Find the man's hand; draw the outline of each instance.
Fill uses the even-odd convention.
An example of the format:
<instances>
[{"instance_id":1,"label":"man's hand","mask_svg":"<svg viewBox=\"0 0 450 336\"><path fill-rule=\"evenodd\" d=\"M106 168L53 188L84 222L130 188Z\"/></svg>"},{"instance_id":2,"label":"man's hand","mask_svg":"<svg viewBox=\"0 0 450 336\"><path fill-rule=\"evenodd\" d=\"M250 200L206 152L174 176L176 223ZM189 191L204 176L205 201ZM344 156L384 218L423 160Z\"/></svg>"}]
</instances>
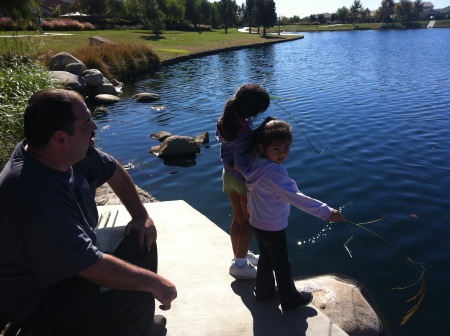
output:
<instances>
[{"instance_id":1,"label":"man's hand","mask_svg":"<svg viewBox=\"0 0 450 336\"><path fill-rule=\"evenodd\" d=\"M132 218L132 219L127 225L125 231L127 235L130 233L131 229L135 229L138 233L139 239L139 247L142 249L145 243L149 251L152 244L156 241L157 235L156 229L153 221L149 216L146 209L142 203L131 178L128 173L119 162L116 161L116 169L113 175L108 182L112 189L117 195L128 211Z\"/></svg>"},{"instance_id":2,"label":"man's hand","mask_svg":"<svg viewBox=\"0 0 450 336\"><path fill-rule=\"evenodd\" d=\"M162 304L158 307L162 310L169 310L171 307L171 303L177 296L177 291L175 285L170 282L170 281L166 279L161 277L160 280L161 280L158 286L158 289L152 292L152 293L156 300L157 300Z\"/></svg>"},{"instance_id":3,"label":"man's hand","mask_svg":"<svg viewBox=\"0 0 450 336\"><path fill-rule=\"evenodd\" d=\"M153 272L129 263L108 254L103 254L103 256L95 263L78 274L90 281L98 284L104 287L120 290L129 291L144 291L149 292L161 303L160 307L163 311L171 308L171 303L177 296L177 291L175 285L167 279Z\"/></svg>"},{"instance_id":4,"label":"man's hand","mask_svg":"<svg viewBox=\"0 0 450 336\"><path fill-rule=\"evenodd\" d=\"M149 251L153 243L156 242L157 236L157 231L153 221L147 213L141 215L135 216L132 219L127 225L125 229L125 234L128 235L132 229L136 230L138 233L139 248L142 249L145 244Z\"/></svg>"}]
</instances>

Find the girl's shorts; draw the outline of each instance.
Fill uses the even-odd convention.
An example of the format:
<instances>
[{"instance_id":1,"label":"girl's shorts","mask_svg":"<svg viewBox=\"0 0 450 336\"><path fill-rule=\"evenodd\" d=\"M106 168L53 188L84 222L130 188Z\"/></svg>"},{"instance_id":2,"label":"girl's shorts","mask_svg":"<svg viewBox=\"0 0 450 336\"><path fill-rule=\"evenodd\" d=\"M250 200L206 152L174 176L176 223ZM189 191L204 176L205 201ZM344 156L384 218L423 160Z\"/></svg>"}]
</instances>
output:
<instances>
[{"instance_id":1,"label":"girl's shorts","mask_svg":"<svg viewBox=\"0 0 450 336\"><path fill-rule=\"evenodd\" d=\"M222 173L223 187L223 191L227 193L236 193L240 195L243 195L247 193L247 189L244 181L228 173L227 173L224 169Z\"/></svg>"}]
</instances>

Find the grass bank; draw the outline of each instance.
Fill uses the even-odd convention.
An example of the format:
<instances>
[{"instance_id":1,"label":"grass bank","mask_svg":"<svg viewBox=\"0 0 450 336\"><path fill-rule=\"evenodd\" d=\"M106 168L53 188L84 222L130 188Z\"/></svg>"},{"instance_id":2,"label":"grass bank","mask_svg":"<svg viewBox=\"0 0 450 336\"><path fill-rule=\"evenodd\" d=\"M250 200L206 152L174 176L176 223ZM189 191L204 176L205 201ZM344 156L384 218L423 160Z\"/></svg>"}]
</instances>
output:
<instances>
[{"instance_id":1,"label":"grass bank","mask_svg":"<svg viewBox=\"0 0 450 336\"><path fill-rule=\"evenodd\" d=\"M345 24L334 24L312 25L305 24L295 25L291 25L281 26L280 29L286 32L304 32L327 31L338 31L359 30L363 30L402 29L422 29L427 28L430 21L414 21L412 22L393 22L388 24L382 23L367 23ZM439 20L435 22L434 28L450 28L450 20ZM269 31L273 32L277 32L279 28L278 27L272 27Z\"/></svg>"},{"instance_id":2,"label":"grass bank","mask_svg":"<svg viewBox=\"0 0 450 336\"><path fill-rule=\"evenodd\" d=\"M17 33L18 38L23 38L35 45L39 51L39 57L44 59L50 55L63 51L71 53L88 45L90 36L99 36L117 43L136 43L151 47L159 57L162 62L182 56L187 56L231 48L243 47L276 42L292 40L300 37L297 36L287 36L269 35L263 38L262 35L241 33L236 29L228 29L227 35L224 30L217 30L199 33L198 32L166 31L163 35L158 38L148 31L140 30L110 31L85 31L63 32L47 32L43 35L38 33L22 32ZM10 32L0 32L0 37L10 35Z\"/></svg>"},{"instance_id":3,"label":"grass bank","mask_svg":"<svg viewBox=\"0 0 450 336\"><path fill-rule=\"evenodd\" d=\"M158 38L146 31L82 31L39 34L40 33L20 32L16 33L11 38L11 32L0 32L0 169L5 164L16 143L23 137L22 128L22 115L27 101L33 92L43 88L56 85L50 79L45 67L49 58L55 54L64 51L72 54L81 60L90 68L97 68L105 74L119 79L121 75L147 71L154 68L162 62L168 63L212 53L222 50L228 50L270 43L282 42L301 38L301 36L286 36L270 35L264 38L260 35L240 33L235 29L229 29L227 34L222 30L201 33L195 32L168 31L162 36ZM112 46L97 47L89 46L89 36L98 36L116 43Z\"/></svg>"},{"instance_id":4,"label":"grass bank","mask_svg":"<svg viewBox=\"0 0 450 336\"><path fill-rule=\"evenodd\" d=\"M0 132L0 167L2 167L11 150L21 137L21 117L26 101L32 92L52 84L46 73L44 66L49 57L62 51L74 54L83 61L83 57L90 57L88 64L96 64L97 59L91 53L93 48L89 47L89 36L98 36L112 41L120 45L127 45L138 46L127 49L119 48L106 56L102 55L98 57L120 60L115 67L120 68L119 72L128 73L129 69L142 67L145 72L146 67L151 68L152 64L146 64L138 61L143 57L156 59L164 64L199 56L214 53L221 50L229 50L271 43L282 42L302 38L302 35L284 35L270 34L265 37L259 34L242 33L235 29L228 29L227 33L223 30L204 31L200 34L196 32L172 31L165 31L162 36L156 37L148 31L140 30L113 30L48 32L41 34L34 32L16 32L12 38L10 32L0 32L0 58L12 49L20 56L27 56L24 58L9 58L9 60L22 60L13 66L9 63L0 62ZM351 30L425 28L430 21L421 21L408 24L392 23L387 26L379 23L369 24L311 25L299 25L275 27L267 31L275 33L280 29L286 32L338 31ZM450 20L440 20L435 23L435 28L450 28ZM149 56L147 50L152 50L157 57ZM28 61L33 58L41 67ZM135 56L140 48L139 56ZM102 68L98 63L96 68Z\"/></svg>"}]
</instances>

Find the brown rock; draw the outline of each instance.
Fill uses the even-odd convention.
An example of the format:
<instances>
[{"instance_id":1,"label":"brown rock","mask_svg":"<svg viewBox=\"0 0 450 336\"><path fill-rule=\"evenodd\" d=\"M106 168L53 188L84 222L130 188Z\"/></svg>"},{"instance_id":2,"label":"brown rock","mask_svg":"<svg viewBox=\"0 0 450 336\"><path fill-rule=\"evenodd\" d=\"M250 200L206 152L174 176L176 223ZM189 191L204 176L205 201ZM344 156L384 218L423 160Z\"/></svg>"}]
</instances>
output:
<instances>
[{"instance_id":1,"label":"brown rock","mask_svg":"<svg viewBox=\"0 0 450 336\"><path fill-rule=\"evenodd\" d=\"M110 205L118 205L123 204L111 188L107 183L97 188L95 200L97 206ZM136 186L136 188L142 202L142 203L158 202L158 200L144 190Z\"/></svg>"},{"instance_id":2,"label":"brown rock","mask_svg":"<svg viewBox=\"0 0 450 336\"><path fill-rule=\"evenodd\" d=\"M328 316L330 320L351 336L378 336L383 334L383 326L377 314L362 293L362 286L354 280L335 275L326 275L324 276L314 277L303 280L299 280L295 282L297 289L312 292L313 296L312 304L321 309L324 314Z\"/></svg>"}]
</instances>

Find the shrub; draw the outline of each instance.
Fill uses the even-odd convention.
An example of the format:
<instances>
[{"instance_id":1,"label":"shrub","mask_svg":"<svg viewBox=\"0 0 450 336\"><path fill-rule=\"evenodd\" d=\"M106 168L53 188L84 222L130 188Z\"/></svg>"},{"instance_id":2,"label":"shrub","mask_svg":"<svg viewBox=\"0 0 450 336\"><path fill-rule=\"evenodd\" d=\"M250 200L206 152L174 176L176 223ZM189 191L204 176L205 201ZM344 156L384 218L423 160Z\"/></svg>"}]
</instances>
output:
<instances>
[{"instance_id":1,"label":"shrub","mask_svg":"<svg viewBox=\"0 0 450 336\"><path fill-rule=\"evenodd\" d=\"M0 30L7 31L30 31L37 30L38 28L36 21L30 20L20 20L20 22L16 21L16 22L11 19L12 18L6 17L1 17L0 20Z\"/></svg>"},{"instance_id":2,"label":"shrub","mask_svg":"<svg viewBox=\"0 0 450 336\"><path fill-rule=\"evenodd\" d=\"M49 72L43 67L31 58L30 55L17 53L16 50L11 50L0 55L0 167L3 167L14 147L23 137L22 120L23 113L28 99L35 91L46 88L56 86L51 78Z\"/></svg>"},{"instance_id":3,"label":"shrub","mask_svg":"<svg viewBox=\"0 0 450 336\"><path fill-rule=\"evenodd\" d=\"M73 31L92 30L96 29L95 25L89 22L80 22L76 20L70 19L48 19L48 18L43 21L42 27L44 31ZM28 21L21 24L20 26L10 18L6 17L2 17L0 20L0 29L7 31L30 30L36 30L37 28L36 23L32 21Z\"/></svg>"},{"instance_id":4,"label":"shrub","mask_svg":"<svg viewBox=\"0 0 450 336\"><path fill-rule=\"evenodd\" d=\"M70 19L50 19L52 20L46 19L48 20L44 20L43 26L44 32L45 30L52 31L74 31L91 30L95 30L95 26L88 22L80 22L76 20Z\"/></svg>"},{"instance_id":5,"label":"shrub","mask_svg":"<svg viewBox=\"0 0 450 336\"><path fill-rule=\"evenodd\" d=\"M7 17L1 17L0 20L0 29L8 31L14 30L14 24L11 18Z\"/></svg>"},{"instance_id":6,"label":"shrub","mask_svg":"<svg viewBox=\"0 0 450 336\"><path fill-rule=\"evenodd\" d=\"M111 79L115 78L122 80L135 75L153 70L160 66L160 57L148 46L137 44L127 43L125 44L105 44L101 46L85 46L72 52L73 56L79 59L85 64L87 68L94 69L99 69L106 78Z\"/></svg>"}]
</instances>

